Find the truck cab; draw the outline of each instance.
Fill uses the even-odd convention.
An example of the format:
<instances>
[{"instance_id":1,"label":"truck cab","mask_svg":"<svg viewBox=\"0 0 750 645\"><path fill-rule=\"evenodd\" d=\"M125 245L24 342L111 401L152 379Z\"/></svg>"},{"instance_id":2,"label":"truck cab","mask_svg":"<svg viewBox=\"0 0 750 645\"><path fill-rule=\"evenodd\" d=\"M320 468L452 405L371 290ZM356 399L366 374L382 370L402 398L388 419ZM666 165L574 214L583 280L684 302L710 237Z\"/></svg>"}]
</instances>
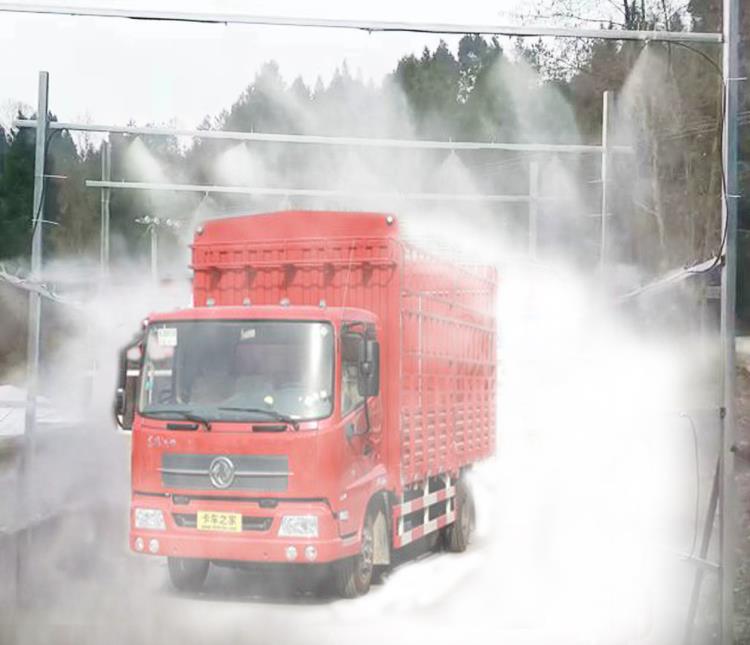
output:
<instances>
[{"instance_id":1,"label":"truck cab","mask_svg":"<svg viewBox=\"0 0 750 645\"><path fill-rule=\"evenodd\" d=\"M195 308L150 316L138 341L128 349L131 364L124 377L138 380L122 389L130 393L121 423L132 427L132 474L131 543L133 550L179 559L226 561L329 563L360 554L362 513L371 497L386 487L387 474L383 459L383 417L380 396L380 359L377 318L368 310L324 306L317 307L257 306Z\"/></svg>"}]
</instances>

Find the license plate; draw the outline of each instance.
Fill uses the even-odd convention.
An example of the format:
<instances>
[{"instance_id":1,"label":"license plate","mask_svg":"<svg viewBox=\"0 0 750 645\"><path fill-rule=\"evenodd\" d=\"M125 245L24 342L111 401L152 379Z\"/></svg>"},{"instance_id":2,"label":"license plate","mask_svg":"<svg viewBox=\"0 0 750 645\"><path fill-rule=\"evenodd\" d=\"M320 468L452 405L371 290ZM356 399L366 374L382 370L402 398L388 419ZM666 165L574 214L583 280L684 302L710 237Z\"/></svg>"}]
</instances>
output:
<instances>
[{"instance_id":1,"label":"license plate","mask_svg":"<svg viewBox=\"0 0 750 645\"><path fill-rule=\"evenodd\" d=\"M197 529L205 531L242 532L242 515L237 513L213 512L209 511L197 511Z\"/></svg>"}]
</instances>

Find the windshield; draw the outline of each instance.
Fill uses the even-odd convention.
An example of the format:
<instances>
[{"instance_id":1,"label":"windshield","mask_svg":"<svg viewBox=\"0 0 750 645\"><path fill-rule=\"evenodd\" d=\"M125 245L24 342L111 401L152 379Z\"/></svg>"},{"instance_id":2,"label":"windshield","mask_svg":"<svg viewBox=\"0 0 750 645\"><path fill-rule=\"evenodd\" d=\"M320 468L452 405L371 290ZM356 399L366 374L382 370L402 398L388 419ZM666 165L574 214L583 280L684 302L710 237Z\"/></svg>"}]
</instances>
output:
<instances>
[{"instance_id":1,"label":"windshield","mask_svg":"<svg viewBox=\"0 0 750 645\"><path fill-rule=\"evenodd\" d=\"M156 323L148 327L138 409L146 416L192 415L211 420L247 420L268 421L288 419L307 420L325 418L333 412L333 328L328 322L254 321L188 321Z\"/></svg>"}]
</instances>

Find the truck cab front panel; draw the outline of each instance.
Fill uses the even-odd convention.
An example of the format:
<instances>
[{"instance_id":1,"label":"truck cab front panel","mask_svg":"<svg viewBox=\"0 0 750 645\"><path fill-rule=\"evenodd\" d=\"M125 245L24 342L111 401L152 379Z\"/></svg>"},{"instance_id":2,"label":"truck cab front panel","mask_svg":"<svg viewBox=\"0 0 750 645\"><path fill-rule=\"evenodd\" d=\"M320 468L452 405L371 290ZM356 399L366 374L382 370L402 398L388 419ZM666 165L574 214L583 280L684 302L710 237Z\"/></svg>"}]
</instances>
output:
<instances>
[{"instance_id":1,"label":"truck cab front panel","mask_svg":"<svg viewBox=\"0 0 750 645\"><path fill-rule=\"evenodd\" d=\"M289 553L315 553L315 563L342 559L357 552L366 501L387 483L382 458L382 408L378 395L368 398L368 415L347 380L340 345L342 320L276 320L263 311L263 319L223 320L152 320L147 332L139 388L139 409L133 423L132 470L131 547L138 552L171 556L244 561L277 562L297 561ZM314 517L315 535L285 534L281 527L285 517ZM194 397L200 375L212 361L213 379ZM268 352L262 352L264 343L275 351L286 351L290 360L273 362ZM314 370L308 365L301 372L293 357L317 364ZM205 351L216 329L218 342L211 352ZM160 518L154 526L139 519L150 516ZM204 518L214 519L219 526L201 526ZM196 342L201 360L189 355ZM282 334L275 325L286 325Z\"/></svg>"}]
</instances>

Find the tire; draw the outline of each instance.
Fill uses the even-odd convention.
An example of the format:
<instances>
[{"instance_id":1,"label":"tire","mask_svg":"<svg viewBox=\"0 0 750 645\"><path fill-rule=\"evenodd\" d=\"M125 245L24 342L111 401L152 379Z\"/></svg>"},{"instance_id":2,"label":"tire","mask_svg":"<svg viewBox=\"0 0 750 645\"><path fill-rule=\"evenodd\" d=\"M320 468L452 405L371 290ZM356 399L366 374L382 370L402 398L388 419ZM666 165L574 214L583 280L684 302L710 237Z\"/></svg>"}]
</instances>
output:
<instances>
[{"instance_id":1,"label":"tire","mask_svg":"<svg viewBox=\"0 0 750 645\"><path fill-rule=\"evenodd\" d=\"M373 527L376 513L370 510L366 516L362 531L362 545L360 553L353 557L334 563L333 568L333 578L335 591L340 597L350 599L366 594L374 580L375 574L375 568L373 564L374 556L374 534Z\"/></svg>"},{"instance_id":2,"label":"tire","mask_svg":"<svg viewBox=\"0 0 750 645\"><path fill-rule=\"evenodd\" d=\"M456 518L454 522L445 528L444 537L444 541L446 550L457 553L464 552L470 543L475 521L475 515L474 502L470 490L465 481L462 479L457 482L456 497Z\"/></svg>"},{"instance_id":3,"label":"tire","mask_svg":"<svg viewBox=\"0 0 750 645\"><path fill-rule=\"evenodd\" d=\"M168 557L168 564L169 576L172 584L177 590L193 592L198 591L202 588L208 573L209 567L209 561L204 559L182 558L178 558Z\"/></svg>"}]
</instances>

